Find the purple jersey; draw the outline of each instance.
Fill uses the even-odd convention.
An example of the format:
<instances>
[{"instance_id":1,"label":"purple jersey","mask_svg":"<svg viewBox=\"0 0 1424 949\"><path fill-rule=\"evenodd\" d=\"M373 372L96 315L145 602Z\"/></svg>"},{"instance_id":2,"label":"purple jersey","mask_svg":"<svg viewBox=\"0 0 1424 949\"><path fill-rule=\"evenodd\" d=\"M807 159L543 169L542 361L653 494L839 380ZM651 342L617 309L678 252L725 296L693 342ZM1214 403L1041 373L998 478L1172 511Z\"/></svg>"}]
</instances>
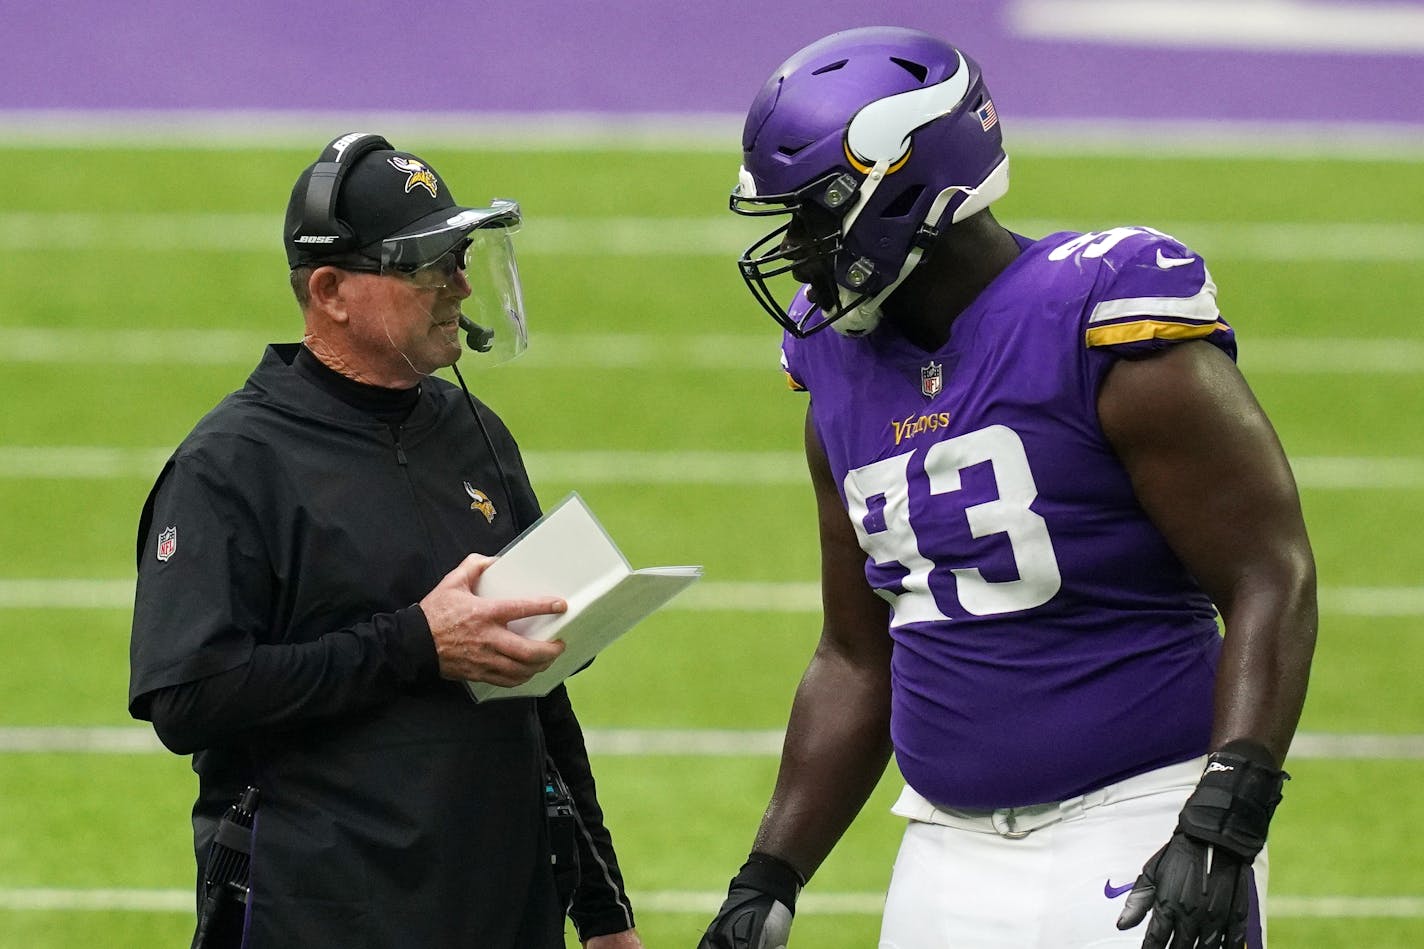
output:
<instances>
[{"instance_id":1,"label":"purple jersey","mask_svg":"<svg viewBox=\"0 0 1424 949\"><path fill-rule=\"evenodd\" d=\"M793 386L811 391L814 424L863 550L869 584L892 605L893 735L899 767L909 784L927 799L948 806L992 809L1060 800L1207 751L1215 667L1220 645L1214 608L1138 505L1129 478L1100 429L1095 399L1114 361L1191 339L1207 339L1234 357L1234 336L1217 311L1214 286L1201 258L1170 237L1144 227L1084 234L1059 233L1035 242L1019 239L1024 252L956 319L944 347L927 354L887 326L861 339L829 332L783 342L783 361Z\"/></svg>"}]
</instances>

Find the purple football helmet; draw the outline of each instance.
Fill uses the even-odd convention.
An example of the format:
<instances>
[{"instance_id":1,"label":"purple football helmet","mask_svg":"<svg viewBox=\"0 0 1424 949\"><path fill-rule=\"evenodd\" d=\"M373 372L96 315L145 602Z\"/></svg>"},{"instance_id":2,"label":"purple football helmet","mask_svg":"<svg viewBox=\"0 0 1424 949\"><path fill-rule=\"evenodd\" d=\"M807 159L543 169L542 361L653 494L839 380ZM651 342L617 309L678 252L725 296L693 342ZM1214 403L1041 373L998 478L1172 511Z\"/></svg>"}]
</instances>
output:
<instances>
[{"instance_id":1,"label":"purple football helmet","mask_svg":"<svg viewBox=\"0 0 1424 949\"><path fill-rule=\"evenodd\" d=\"M1008 165L1000 127L977 63L949 44L926 33L905 28L871 27L835 33L800 50L777 69L753 100L743 132L743 165L729 204L734 212L749 215L792 214L792 220L751 245L737 262L755 299L788 331L800 338L831 325L849 336L871 332L880 319L880 304L911 272L942 227L980 211L1008 191ZM790 273L800 288L784 307L766 281Z\"/></svg>"}]
</instances>

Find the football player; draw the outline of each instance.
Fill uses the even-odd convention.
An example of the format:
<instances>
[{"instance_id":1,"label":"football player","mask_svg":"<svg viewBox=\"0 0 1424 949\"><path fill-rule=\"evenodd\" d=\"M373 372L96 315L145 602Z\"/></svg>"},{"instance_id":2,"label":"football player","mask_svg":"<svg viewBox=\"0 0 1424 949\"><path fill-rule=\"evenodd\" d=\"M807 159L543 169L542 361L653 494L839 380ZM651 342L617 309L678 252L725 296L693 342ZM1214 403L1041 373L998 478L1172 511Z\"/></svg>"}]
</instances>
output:
<instances>
[{"instance_id":1,"label":"football player","mask_svg":"<svg viewBox=\"0 0 1424 949\"><path fill-rule=\"evenodd\" d=\"M793 388L810 393L804 440L819 514L824 621L819 644L794 699L777 782L748 859L699 945L705 949L765 949L786 945L798 895L867 799L893 752L907 785L892 810L908 822L887 892L881 948L1264 947L1265 836L1287 776L1281 769L1303 705L1317 622L1315 567L1291 470L1272 427L1235 365L1235 332L1218 311L1216 287L1200 253L1145 225L1028 237L1004 228L990 210L1010 181L999 119L978 63L946 41L906 28L864 28L833 34L795 53L764 84L747 114L734 212L785 218L738 261L752 293L784 330L783 365Z\"/></svg>"}]
</instances>

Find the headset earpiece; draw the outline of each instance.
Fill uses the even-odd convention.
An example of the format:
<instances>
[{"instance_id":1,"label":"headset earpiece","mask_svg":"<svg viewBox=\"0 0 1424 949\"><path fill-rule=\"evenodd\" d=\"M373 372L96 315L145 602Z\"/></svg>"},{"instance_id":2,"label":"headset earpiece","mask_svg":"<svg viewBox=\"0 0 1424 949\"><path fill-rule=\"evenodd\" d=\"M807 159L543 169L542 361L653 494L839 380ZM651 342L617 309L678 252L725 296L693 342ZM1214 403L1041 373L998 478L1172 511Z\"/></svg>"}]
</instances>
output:
<instances>
[{"instance_id":1,"label":"headset earpiece","mask_svg":"<svg viewBox=\"0 0 1424 949\"><path fill-rule=\"evenodd\" d=\"M377 134L352 132L336 138L323 149L309 176L303 201L301 222L292 237L298 242L319 245L334 255L355 251L353 232L335 214L342 181L349 170L365 155L372 151L393 148L385 138Z\"/></svg>"}]
</instances>

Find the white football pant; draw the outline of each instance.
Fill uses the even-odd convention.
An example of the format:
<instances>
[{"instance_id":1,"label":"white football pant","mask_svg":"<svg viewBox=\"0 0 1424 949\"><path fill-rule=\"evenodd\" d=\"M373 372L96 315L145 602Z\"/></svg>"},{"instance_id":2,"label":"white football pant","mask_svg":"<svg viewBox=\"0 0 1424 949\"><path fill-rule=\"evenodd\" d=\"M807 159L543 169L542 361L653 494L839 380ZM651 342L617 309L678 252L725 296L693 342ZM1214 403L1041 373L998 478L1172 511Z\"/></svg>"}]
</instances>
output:
<instances>
[{"instance_id":1,"label":"white football pant","mask_svg":"<svg viewBox=\"0 0 1424 949\"><path fill-rule=\"evenodd\" d=\"M961 811L937 808L907 786L891 811L909 819L888 891L879 945L882 949L1140 949L1148 922L1122 933L1115 926L1129 890L1147 860L1171 839L1181 807L1196 785L1206 763L1204 758L1151 771L1066 802L997 811ZM1264 897L1267 879L1267 855L1264 849L1253 863L1255 888L1248 931L1248 947L1264 949Z\"/></svg>"}]
</instances>

